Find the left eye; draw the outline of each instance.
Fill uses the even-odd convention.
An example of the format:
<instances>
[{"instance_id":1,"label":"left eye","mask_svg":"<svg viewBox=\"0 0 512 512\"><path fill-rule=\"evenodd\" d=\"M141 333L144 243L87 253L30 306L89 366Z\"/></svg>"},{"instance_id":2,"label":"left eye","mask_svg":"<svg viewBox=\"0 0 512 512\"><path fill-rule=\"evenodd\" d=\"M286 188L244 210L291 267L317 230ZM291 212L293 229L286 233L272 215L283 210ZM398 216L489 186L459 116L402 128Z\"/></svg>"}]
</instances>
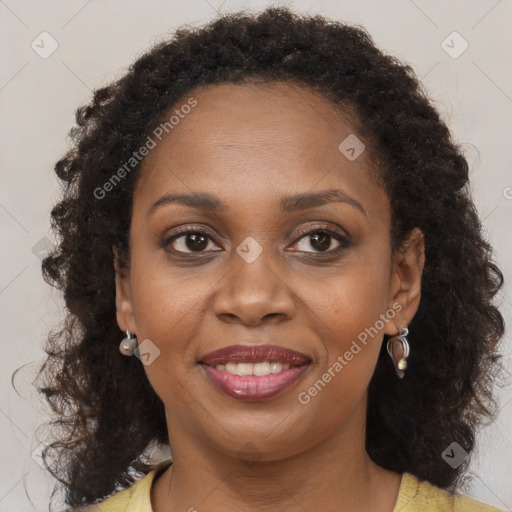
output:
<instances>
[{"instance_id":1,"label":"left eye","mask_svg":"<svg viewBox=\"0 0 512 512\"><path fill-rule=\"evenodd\" d=\"M296 245L298 245L298 249L305 252L312 252L307 250L309 247L313 248L315 252L333 252L339 249L349 247L348 239L339 233L326 229L317 229L319 228L303 233ZM330 248L333 239L338 243L338 247L331 249Z\"/></svg>"}]
</instances>

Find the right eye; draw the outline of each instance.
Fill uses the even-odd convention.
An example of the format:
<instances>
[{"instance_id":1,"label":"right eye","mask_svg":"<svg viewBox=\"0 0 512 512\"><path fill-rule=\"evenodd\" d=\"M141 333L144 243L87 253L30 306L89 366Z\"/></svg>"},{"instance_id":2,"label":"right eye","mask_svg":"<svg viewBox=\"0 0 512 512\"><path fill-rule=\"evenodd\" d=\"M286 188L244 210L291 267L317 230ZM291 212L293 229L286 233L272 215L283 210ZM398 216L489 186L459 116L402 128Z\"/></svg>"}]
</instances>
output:
<instances>
[{"instance_id":1,"label":"right eye","mask_svg":"<svg viewBox=\"0 0 512 512\"><path fill-rule=\"evenodd\" d=\"M162 245L164 248L171 246L171 251L188 254L195 253L210 252L204 250L208 247L209 241L213 241L211 236L203 231L195 230L185 228L180 230L179 234L175 234L162 240Z\"/></svg>"}]
</instances>

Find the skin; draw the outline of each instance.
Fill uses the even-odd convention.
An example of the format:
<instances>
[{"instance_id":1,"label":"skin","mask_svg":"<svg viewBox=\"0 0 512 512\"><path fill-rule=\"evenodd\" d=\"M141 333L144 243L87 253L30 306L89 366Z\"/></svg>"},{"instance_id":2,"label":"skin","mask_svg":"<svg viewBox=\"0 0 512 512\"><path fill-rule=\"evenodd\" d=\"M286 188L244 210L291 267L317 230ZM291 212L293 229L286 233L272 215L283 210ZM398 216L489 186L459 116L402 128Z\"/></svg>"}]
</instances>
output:
<instances>
[{"instance_id":1,"label":"skin","mask_svg":"<svg viewBox=\"0 0 512 512\"><path fill-rule=\"evenodd\" d=\"M160 349L160 356L144 369L152 385L164 404L174 463L155 482L150 493L154 512L197 509L202 512L217 511L323 510L392 512L397 499L401 475L375 465L365 450L366 395L384 334L395 335L405 322L397 313L307 405L299 403L298 394L312 386L347 351L358 334L374 324L393 304L399 303L408 324L418 309L424 260L423 234L414 230L403 251L392 254L390 243L390 208L388 198L375 179L368 150L350 162L337 147L350 134L357 134L348 111L342 112L317 93L295 85L276 83L268 85L223 84L194 90L197 106L147 155L135 193L130 233L131 253L127 270L116 264L117 318L120 329L136 333L139 343L148 338ZM256 402L237 401L214 387L197 361L209 351L238 343L274 344L303 352L311 358L313 364L293 386L273 398ZM334 202L285 214L279 210L279 200L288 195L339 189L363 206L364 212L348 202ZM224 212L201 211L172 202L148 213L152 205L166 193L208 192L227 204ZM297 235L298 228L320 228L326 224L350 240L339 253L334 252L341 243L331 236L322 247L308 235ZM186 225L209 234L198 255L186 234L162 248L161 240L176 233L176 226ZM264 251L249 264L235 250L250 235ZM243 455L252 450L254 460L248 462Z\"/></svg>"}]
</instances>

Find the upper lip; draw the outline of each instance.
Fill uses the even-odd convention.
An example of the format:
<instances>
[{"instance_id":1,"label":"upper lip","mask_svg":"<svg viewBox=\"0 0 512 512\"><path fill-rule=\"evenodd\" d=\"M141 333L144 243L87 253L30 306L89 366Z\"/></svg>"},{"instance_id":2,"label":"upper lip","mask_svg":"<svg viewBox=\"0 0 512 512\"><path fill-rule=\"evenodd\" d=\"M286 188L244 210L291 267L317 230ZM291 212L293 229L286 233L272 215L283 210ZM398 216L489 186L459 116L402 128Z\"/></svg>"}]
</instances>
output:
<instances>
[{"instance_id":1,"label":"upper lip","mask_svg":"<svg viewBox=\"0 0 512 512\"><path fill-rule=\"evenodd\" d=\"M202 357L199 362L211 366L232 362L237 363L254 363L268 361L278 361L282 363L287 363L293 366L298 366L311 362L310 358L304 354L296 351L275 345L270 345L257 345L253 346L241 345L233 345L218 349L207 354Z\"/></svg>"}]
</instances>

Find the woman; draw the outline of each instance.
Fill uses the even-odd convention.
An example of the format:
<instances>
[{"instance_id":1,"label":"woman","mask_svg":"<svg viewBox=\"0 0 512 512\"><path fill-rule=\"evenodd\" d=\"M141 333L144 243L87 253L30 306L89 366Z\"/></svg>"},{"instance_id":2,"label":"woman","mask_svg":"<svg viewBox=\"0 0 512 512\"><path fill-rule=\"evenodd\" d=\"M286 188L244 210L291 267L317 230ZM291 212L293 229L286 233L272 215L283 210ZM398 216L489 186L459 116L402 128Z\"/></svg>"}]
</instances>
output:
<instances>
[{"instance_id":1,"label":"woman","mask_svg":"<svg viewBox=\"0 0 512 512\"><path fill-rule=\"evenodd\" d=\"M504 280L481 233L479 220L468 191L468 165L409 67L380 52L364 30L316 17L301 17L285 9L270 8L258 15L227 15L200 29L179 29L174 39L160 44L137 60L122 79L95 92L92 103L78 110L73 149L56 164L56 173L65 184L64 196L51 213L61 244L42 262L45 278L64 292L68 314L65 328L50 337L41 388L53 409L60 431L45 458L56 451L51 471L60 480L69 507L106 511L335 510L340 511L499 510L454 493L468 466L478 424L492 413L492 388L498 365L497 345L504 332L504 320L492 301ZM154 444L171 447L172 458L152 464L147 453Z\"/></svg>"}]
</instances>

